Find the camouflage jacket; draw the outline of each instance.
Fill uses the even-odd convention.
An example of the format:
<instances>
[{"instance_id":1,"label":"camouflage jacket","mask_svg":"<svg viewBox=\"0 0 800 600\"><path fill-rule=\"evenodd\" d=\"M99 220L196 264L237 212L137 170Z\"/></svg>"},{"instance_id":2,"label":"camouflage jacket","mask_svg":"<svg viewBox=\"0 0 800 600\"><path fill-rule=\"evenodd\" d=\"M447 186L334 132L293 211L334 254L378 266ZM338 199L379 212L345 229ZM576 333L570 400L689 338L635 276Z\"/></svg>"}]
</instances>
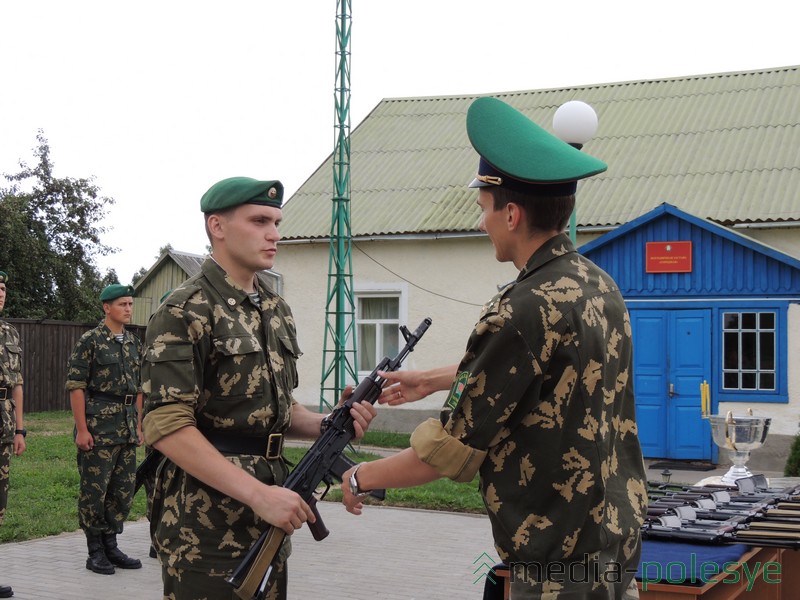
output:
<instances>
[{"instance_id":1,"label":"camouflage jacket","mask_svg":"<svg viewBox=\"0 0 800 600\"><path fill-rule=\"evenodd\" d=\"M296 361L299 356L294 320L286 302L269 289L266 279L259 278L260 309L242 288L232 282L214 260L206 259L198 273L178 287L152 317L148 326L143 374L143 388L146 396L144 429L147 440L153 425L148 416L175 403L185 403L193 408L196 425L201 432L215 431L265 439L271 433L285 432L290 425L293 390L298 384ZM153 511L159 517L155 536L160 548L169 555L170 565L192 570L233 569L267 525L250 508L186 475L172 463L168 462L159 472ZM227 458L265 483L282 484L288 472L285 462L252 455L231 455ZM204 498L205 502L194 502L192 498Z\"/></svg>"},{"instance_id":2,"label":"camouflage jacket","mask_svg":"<svg viewBox=\"0 0 800 600\"><path fill-rule=\"evenodd\" d=\"M0 320L0 387L8 388L5 399L0 400L0 444L9 444L13 442L16 425L15 403L12 398L11 389L17 385L22 385L23 381L21 370L21 362L22 352L19 335L15 327L4 321Z\"/></svg>"},{"instance_id":3,"label":"camouflage jacket","mask_svg":"<svg viewBox=\"0 0 800 600\"><path fill-rule=\"evenodd\" d=\"M66 390L84 389L86 399L86 415L87 425L96 446L137 443L137 424L138 414L134 396L141 391L140 376L142 349L139 339L132 333L125 329L123 343L119 342L103 321L97 327L84 333L78 341L69 359L66 386ZM121 396L134 395L133 402L127 406L121 402L114 402L93 398L93 391Z\"/></svg>"},{"instance_id":4,"label":"camouflage jacket","mask_svg":"<svg viewBox=\"0 0 800 600\"><path fill-rule=\"evenodd\" d=\"M485 306L470 339L441 418L446 431L468 446L488 451L480 467L480 486L492 525L496 548L506 562L548 562L595 552L613 542L638 533L646 503L645 476L637 430L633 390L631 326L622 297L613 279L576 251L566 235L559 235L545 243L529 260L516 279Z\"/></svg>"}]
</instances>

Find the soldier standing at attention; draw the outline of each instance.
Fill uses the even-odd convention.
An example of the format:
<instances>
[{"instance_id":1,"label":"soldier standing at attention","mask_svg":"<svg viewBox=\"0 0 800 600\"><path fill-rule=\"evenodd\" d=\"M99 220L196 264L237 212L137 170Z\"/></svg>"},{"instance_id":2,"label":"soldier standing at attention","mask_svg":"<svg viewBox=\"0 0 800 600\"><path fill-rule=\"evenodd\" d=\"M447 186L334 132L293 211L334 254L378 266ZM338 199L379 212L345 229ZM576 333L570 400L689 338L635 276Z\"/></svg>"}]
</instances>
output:
<instances>
[{"instance_id":1,"label":"soldier standing at attention","mask_svg":"<svg viewBox=\"0 0 800 600\"><path fill-rule=\"evenodd\" d=\"M131 321L134 289L129 285L114 284L106 287L99 297L106 317L99 325L81 336L69 360L66 386L75 423L75 442L78 449L77 461L80 477L79 522L87 537L88 553L86 568L101 574L113 574L116 567L127 569L141 569L141 561L128 556L117 547L117 534L121 533L133 502L137 446L142 443L141 422L142 398L140 382L141 344L137 337L123 327Z\"/></svg>"},{"instance_id":2,"label":"soldier standing at attention","mask_svg":"<svg viewBox=\"0 0 800 600\"><path fill-rule=\"evenodd\" d=\"M443 477L469 482L480 472L480 488L492 524L495 546L502 560L512 566L511 599L537 598L604 599L639 598L634 578L640 554L640 530L646 501L645 474L635 418L630 320L621 295L613 279L577 252L564 230L574 207L577 180L606 170L606 164L557 139L503 101L487 97L474 101L467 114L467 133L480 158L478 175L469 187L479 188L480 229L487 233L499 262L512 261L520 275L484 306L460 364L423 371L383 373L392 384L383 391L382 402L392 404L412 401L437 390L450 390L440 417L418 425L411 438L411 448L388 458L358 465L345 474L344 501L350 512L361 513L360 494L370 489L415 486Z\"/></svg>"},{"instance_id":3,"label":"soldier standing at attention","mask_svg":"<svg viewBox=\"0 0 800 600\"><path fill-rule=\"evenodd\" d=\"M23 419L23 380L21 370L21 352L20 338L16 329L7 322L0 320L0 526L3 522L7 503L9 484L9 475L11 455L20 456L26 449L26 432ZM6 299L8 275L0 270L0 313L3 309ZM13 597L13 591L10 586L0 585L0 598Z\"/></svg>"},{"instance_id":4,"label":"soldier standing at attention","mask_svg":"<svg viewBox=\"0 0 800 600\"><path fill-rule=\"evenodd\" d=\"M298 404L291 395L298 384L296 361L300 355L294 319L287 303L271 290L261 271L273 267L278 247L283 187L279 181L260 181L245 177L232 177L216 183L203 195L200 204L212 250L198 273L174 290L149 321L142 375L147 402L144 429L146 443L168 457L157 472L152 511L150 517L152 537L162 565L163 597L178 600L234 598L233 587L225 581L260 535L271 524L291 534L306 521L314 521L313 512L298 494L281 486L289 472L281 451L285 435L315 439L320 435L324 417ZM277 574L267 598L286 598L287 572L285 560L290 550L288 535L276 566ZM376 412L370 403L358 403L351 408L357 438L361 437Z\"/></svg>"}]
</instances>

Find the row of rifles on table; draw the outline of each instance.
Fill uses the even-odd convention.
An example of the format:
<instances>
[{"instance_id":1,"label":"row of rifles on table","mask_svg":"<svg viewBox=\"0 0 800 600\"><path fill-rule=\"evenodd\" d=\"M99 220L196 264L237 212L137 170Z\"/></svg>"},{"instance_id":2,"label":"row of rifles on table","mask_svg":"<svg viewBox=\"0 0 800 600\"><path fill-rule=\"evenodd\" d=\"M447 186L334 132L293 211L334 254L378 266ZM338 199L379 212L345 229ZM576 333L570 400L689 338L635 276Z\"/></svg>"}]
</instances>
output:
<instances>
[{"instance_id":1,"label":"row of rifles on table","mask_svg":"<svg viewBox=\"0 0 800 600\"><path fill-rule=\"evenodd\" d=\"M692 486L677 484L648 482L648 506L646 519L642 529L642 539L657 539L691 543L722 544L736 543L749 545L800 549L800 486L784 488L770 488L763 474L736 480L736 486L716 485Z\"/></svg>"}]
</instances>

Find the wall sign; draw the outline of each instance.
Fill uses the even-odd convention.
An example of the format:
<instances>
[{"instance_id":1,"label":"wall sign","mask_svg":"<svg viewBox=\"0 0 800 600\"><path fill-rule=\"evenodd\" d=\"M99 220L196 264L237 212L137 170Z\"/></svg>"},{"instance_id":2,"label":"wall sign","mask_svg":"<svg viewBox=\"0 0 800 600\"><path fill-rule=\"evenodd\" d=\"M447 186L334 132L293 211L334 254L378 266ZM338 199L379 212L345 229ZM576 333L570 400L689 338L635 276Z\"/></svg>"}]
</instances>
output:
<instances>
[{"instance_id":1,"label":"wall sign","mask_svg":"<svg viewBox=\"0 0 800 600\"><path fill-rule=\"evenodd\" d=\"M684 273L692 271L692 241L673 241L671 242L646 242L646 273Z\"/></svg>"}]
</instances>

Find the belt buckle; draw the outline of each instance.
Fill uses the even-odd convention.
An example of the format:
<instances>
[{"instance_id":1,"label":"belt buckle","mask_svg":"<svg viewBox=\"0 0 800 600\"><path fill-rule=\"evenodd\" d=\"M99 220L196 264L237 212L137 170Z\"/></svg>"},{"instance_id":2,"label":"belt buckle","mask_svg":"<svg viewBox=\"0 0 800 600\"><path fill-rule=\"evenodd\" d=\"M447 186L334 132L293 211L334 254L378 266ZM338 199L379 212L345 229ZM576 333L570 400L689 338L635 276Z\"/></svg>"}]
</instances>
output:
<instances>
[{"instance_id":1,"label":"belt buckle","mask_svg":"<svg viewBox=\"0 0 800 600\"><path fill-rule=\"evenodd\" d=\"M266 459L276 459L280 458L282 454L283 438L283 434L279 433L274 433L269 435L268 440L266 454Z\"/></svg>"},{"instance_id":2,"label":"belt buckle","mask_svg":"<svg viewBox=\"0 0 800 600\"><path fill-rule=\"evenodd\" d=\"M129 394L124 396L124 406L128 406L132 405L134 397L134 395L133 394Z\"/></svg>"},{"instance_id":3,"label":"belt buckle","mask_svg":"<svg viewBox=\"0 0 800 600\"><path fill-rule=\"evenodd\" d=\"M0 387L0 400L6 400L8 396L8 388L4 387Z\"/></svg>"}]
</instances>

